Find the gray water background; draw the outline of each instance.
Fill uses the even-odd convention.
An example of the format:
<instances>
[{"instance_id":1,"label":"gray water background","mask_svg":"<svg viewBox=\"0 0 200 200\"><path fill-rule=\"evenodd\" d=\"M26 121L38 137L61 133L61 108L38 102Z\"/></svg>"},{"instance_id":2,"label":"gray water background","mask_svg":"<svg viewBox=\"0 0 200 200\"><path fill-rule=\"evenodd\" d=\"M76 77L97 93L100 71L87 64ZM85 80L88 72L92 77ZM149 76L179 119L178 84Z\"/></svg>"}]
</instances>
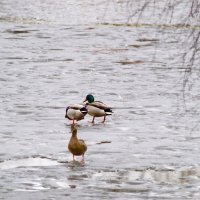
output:
<instances>
[{"instance_id":1,"label":"gray water background","mask_svg":"<svg viewBox=\"0 0 200 200\"><path fill-rule=\"evenodd\" d=\"M183 80L185 68L179 58L184 46L180 46L180 41L191 30L169 26L164 29L154 24L154 18L158 19L158 13L154 13L150 27L146 22L149 18L144 16L143 23L126 25L129 13L126 5L119 1L55 1L1 0L0 7L0 106L0 199L138 199L200 199L200 167L199 144L200 140L198 123L199 119L199 81L195 82L191 90L185 92L185 100L183 96ZM67 145L70 138L70 122L64 118L66 105L82 102L88 93L93 93L97 100L101 100L113 107L114 114L108 118L105 124L100 123L101 119L97 119L94 125L88 122L92 117L86 116L85 120L78 122L78 137L84 139L88 146L88 150L85 156L85 166L72 161L72 155L68 152ZM183 5L181 12L186 8ZM110 142L100 144L104 141Z\"/></svg>"}]
</instances>

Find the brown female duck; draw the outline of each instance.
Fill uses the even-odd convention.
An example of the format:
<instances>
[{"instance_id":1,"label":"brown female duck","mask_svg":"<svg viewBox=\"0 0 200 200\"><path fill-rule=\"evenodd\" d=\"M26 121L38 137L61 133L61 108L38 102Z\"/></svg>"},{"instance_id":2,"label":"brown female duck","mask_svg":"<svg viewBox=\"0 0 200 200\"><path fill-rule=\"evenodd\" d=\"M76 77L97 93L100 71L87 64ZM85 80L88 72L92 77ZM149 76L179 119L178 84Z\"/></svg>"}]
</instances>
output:
<instances>
[{"instance_id":1,"label":"brown female duck","mask_svg":"<svg viewBox=\"0 0 200 200\"><path fill-rule=\"evenodd\" d=\"M84 162L84 155L87 149L87 147L84 141L85 140L79 139L77 137L77 127L76 129L75 125L71 125L71 129L72 135L69 142L68 147L69 151L73 154L73 161L75 160L74 157L75 156L82 156L82 158L81 162L85 163Z\"/></svg>"}]
</instances>

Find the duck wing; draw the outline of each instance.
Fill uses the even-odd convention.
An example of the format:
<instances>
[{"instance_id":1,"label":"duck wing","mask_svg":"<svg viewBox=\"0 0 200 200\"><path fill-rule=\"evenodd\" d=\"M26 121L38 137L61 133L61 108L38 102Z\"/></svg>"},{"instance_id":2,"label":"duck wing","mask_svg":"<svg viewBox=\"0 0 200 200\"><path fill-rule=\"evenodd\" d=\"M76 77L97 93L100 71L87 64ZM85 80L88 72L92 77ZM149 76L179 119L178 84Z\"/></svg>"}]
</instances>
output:
<instances>
[{"instance_id":1,"label":"duck wing","mask_svg":"<svg viewBox=\"0 0 200 200\"><path fill-rule=\"evenodd\" d=\"M74 104L68 107L70 107L70 108L75 110L79 110L84 107L83 105L79 104Z\"/></svg>"},{"instance_id":2,"label":"duck wing","mask_svg":"<svg viewBox=\"0 0 200 200\"><path fill-rule=\"evenodd\" d=\"M84 154L86 152L87 148L87 147L84 140L80 139L78 139L80 145L83 152Z\"/></svg>"},{"instance_id":3,"label":"duck wing","mask_svg":"<svg viewBox=\"0 0 200 200\"><path fill-rule=\"evenodd\" d=\"M85 141L82 139L78 139L78 141L84 144L85 144Z\"/></svg>"},{"instance_id":4,"label":"duck wing","mask_svg":"<svg viewBox=\"0 0 200 200\"><path fill-rule=\"evenodd\" d=\"M91 103L89 103L87 104L98 108L101 109L105 110L106 109L111 108L109 106L104 103L100 101L95 101Z\"/></svg>"},{"instance_id":5,"label":"duck wing","mask_svg":"<svg viewBox=\"0 0 200 200\"><path fill-rule=\"evenodd\" d=\"M74 110L78 110L83 114L85 114L83 115L87 114L87 110L85 106L80 104L74 104L68 107Z\"/></svg>"}]
</instances>

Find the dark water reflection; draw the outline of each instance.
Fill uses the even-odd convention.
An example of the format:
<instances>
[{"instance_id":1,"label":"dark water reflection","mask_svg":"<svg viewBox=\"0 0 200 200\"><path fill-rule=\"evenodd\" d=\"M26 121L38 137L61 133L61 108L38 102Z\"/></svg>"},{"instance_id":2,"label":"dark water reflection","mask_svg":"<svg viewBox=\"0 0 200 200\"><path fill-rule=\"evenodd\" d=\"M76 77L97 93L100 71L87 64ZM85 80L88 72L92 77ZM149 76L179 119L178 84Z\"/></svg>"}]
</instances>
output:
<instances>
[{"instance_id":1,"label":"dark water reflection","mask_svg":"<svg viewBox=\"0 0 200 200\"><path fill-rule=\"evenodd\" d=\"M11 0L0 2L0 60L1 64L0 91L0 111L1 115L0 134L0 199L72 199L191 199L199 199L199 181L200 171L199 144L200 140L198 128L199 115L195 108L198 104L198 84L193 87L192 96L188 92L186 106L182 100L182 78L185 67L176 60L177 51L180 47L178 38L182 36L169 29L163 30L169 33L168 39L160 28L147 26L127 26L123 24L124 20L123 9L118 11L118 16L111 5L101 1L89 2L44 1L37 0L31 3L26 0L20 1ZM78 124L78 136L86 141L88 148L85 165L75 162L71 162L72 158L66 147L70 137L70 129L69 122L64 119L65 107L72 103L82 102L86 94L93 92L97 99L104 101L113 107L114 114L103 125L99 120L93 125L88 122L92 118L88 116ZM105 6L109 8L105 14Z\"/></svg>"}]
</instances>

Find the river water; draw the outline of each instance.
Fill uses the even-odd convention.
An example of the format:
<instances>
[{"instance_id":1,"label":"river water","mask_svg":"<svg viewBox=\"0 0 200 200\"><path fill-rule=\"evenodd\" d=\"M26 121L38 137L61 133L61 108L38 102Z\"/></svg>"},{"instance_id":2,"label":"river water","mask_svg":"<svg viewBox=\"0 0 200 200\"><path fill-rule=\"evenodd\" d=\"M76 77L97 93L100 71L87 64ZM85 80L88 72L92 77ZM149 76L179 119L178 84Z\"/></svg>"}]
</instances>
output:
<instances>
[{"instance_id":1,"label":"river water","mask_svg":"<svg viewBox=\"0 0 200 200\"><path fill-rule=\"evenodd\" d=\"M12 200L25 199L161 199L200 199L200 139L198 123L199 117L199 85L198 81L188 90L183 93L183 80L185 68L178 57L182 49L180 41L189 30L170 27L148 26L142 23L126 25L128 16L127 7L120 1L80 1L62 0L56 1L0 0L0 60L1 64L0 93L0 199ZM114 112L103 125L100 118L93 124L89 123L92 117L88 116L83 120L78 122L78 137L84 139L88 147L84 165L80 164L78 156L76 162L72 162L72 156L67 149L67 145L70 138L70 122L64 118L66 107L71 104L82 102L88 93L93 93L96 99L103 101L113 107Z\"/></svg>"}]
</instances>

